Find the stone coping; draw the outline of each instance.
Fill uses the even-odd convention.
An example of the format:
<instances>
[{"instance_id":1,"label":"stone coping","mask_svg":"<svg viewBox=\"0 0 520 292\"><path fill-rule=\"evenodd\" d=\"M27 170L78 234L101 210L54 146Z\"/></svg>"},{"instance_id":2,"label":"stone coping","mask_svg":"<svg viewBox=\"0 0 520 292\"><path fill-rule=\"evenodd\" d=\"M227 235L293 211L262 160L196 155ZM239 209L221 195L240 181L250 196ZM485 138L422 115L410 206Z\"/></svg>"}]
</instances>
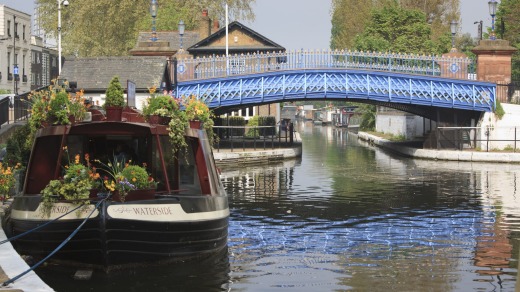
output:
<instances>
[{"instance_id":1,"label":"stone coping","mask_svg":"<svg viewBox=\"0 0 520 292\"><path fill-rule=\"evenodd\" d=\"M508 153L468 151L446 150L424 149L419 149L402 145L399 143L394 142L363 132L358 132L358 139L364 140L377 146L388 149L406 156L423 159L437 160L458 161L481 162L489 162L520 163L520 153Z\"/></svg>"}]
</instances>

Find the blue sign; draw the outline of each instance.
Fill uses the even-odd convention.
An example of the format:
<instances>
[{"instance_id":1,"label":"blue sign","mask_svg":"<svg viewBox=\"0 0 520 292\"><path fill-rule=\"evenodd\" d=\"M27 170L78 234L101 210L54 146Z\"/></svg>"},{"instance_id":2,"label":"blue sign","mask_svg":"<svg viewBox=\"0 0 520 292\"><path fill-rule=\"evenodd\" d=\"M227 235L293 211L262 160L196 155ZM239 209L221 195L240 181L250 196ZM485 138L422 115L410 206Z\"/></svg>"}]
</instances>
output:
<instances>
[{"instance_id":1,"label":"blue sign","mask_svg":"<svg viewBox=\"0 0 520 292\"><path fill-rule=\"evenodd\" d=\"M16 66L15 66L13 71L15 75L18 75L19 73L18 67Z\"/></svg>"},{"instance_id":2,"label":"blue sign","mask_svg":"<svg viewBox=\"0 0 520 292\"><path fill-rule=\"evenodd\" d=\"M178 64L177 69L180 74L183 74L186 70L186 68L184 64Z\"/></svg>"},{"instance_id":3,"label":"blue sign","mask_svg":"<svg viewBox=\"0 0 520 292\"><path fill-rule=\"evenodd\" d=\"M453 62L450 66L450 69L449 69L451 73L456 73L460 70L460 66L458 64L454 63Z\"/></svg>"}]
</instances>

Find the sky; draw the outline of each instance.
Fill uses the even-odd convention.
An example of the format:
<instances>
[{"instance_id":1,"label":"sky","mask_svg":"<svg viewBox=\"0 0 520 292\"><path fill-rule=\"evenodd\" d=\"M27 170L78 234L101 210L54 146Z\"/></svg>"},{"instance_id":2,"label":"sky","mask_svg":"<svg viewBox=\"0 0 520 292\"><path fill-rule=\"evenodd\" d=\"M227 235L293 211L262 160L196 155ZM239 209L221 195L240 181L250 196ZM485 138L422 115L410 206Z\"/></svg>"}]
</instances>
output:
<instances>
[{"instance_id":1,"label":"sky","mask_svg":"<svg viewBox=\"0 0 520 292\"><path fill-rule=\"evenodd\" d=\"M255 22L248 22L236 19L258 33L289 50L312 49L325 49L329 48L331 31L331 18L330 14L331 4L332 0L257 0L253 7L256 17ZM461 22L460 33L470 33L473 37L477 36L478 27L474 22L482 20L484 24L484 28L491 26L491 19L488 8L488 0L460 0L461 16ZM0 4L4 4L12 8L31 14L33 13L34 5L34 0L0 0Z\"/></svg>"}]
</instances>

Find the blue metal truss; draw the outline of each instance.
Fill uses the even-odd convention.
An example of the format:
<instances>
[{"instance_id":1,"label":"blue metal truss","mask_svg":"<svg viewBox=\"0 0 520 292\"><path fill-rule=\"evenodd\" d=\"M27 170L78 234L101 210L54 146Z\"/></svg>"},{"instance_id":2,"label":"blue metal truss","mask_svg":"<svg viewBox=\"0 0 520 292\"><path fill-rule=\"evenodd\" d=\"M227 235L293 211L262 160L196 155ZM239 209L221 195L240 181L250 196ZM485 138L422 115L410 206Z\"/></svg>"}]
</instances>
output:
<instances>
[{"instance_id":1,"label":"blue metal truss","mask_svg":"<svg viewBox=\"0 0 520 292\"><path fill-rule=\"evenodd\" d=\"M185 96L194 95L208 104L210 108L260 104L307 99L339 99L362 102L367 100L385 102L470 110L477 111L493 111L495 104L496 84L468 80L450 79L388 72L336 69L280 71L248 75L232 76L221 78L181 82L178 86L178 96Z\"/></svg>"}]
</instances>

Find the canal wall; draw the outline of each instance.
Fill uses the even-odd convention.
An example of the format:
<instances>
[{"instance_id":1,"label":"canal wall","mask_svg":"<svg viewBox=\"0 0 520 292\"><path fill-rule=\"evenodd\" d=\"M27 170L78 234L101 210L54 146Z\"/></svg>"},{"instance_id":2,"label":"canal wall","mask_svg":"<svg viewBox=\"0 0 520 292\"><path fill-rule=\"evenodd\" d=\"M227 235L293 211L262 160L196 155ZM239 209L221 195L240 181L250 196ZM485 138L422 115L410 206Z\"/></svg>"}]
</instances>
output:
<instances>
[{"instance_id":1,"label":"canal wall","mask_svg":"<svg viewBox=\"0 0 520 292\"><path fill-rule=\"evenodd\" d=\"M447 150L419 149L411 146L406 142L395 142L364 132L359 132L357 135L358 138L371 144L400 154L405 156L422 159L456 161L488 162L520 163L520 153L487 152Z\"/></svg>"},{"instance_id":2,"label":"canal wall","mask_svg":"<svg viewBox=\"0 0 520 292\"><path fill-rule=\"evenodd\" d=\"M10 242L8 242L1 245L0 250L0 284L19 275L20 274L30 269L29 265L23 260L13 247ZM28 291L43 292L54 291L32 271L30 271L19 279L5 287L0 286L0 292L15 292ZM0 225L0 242L6 240L7 238L3 230ZM0 205L0 220L3 214L4 205Z\"/></svg>"}]
</instances>

